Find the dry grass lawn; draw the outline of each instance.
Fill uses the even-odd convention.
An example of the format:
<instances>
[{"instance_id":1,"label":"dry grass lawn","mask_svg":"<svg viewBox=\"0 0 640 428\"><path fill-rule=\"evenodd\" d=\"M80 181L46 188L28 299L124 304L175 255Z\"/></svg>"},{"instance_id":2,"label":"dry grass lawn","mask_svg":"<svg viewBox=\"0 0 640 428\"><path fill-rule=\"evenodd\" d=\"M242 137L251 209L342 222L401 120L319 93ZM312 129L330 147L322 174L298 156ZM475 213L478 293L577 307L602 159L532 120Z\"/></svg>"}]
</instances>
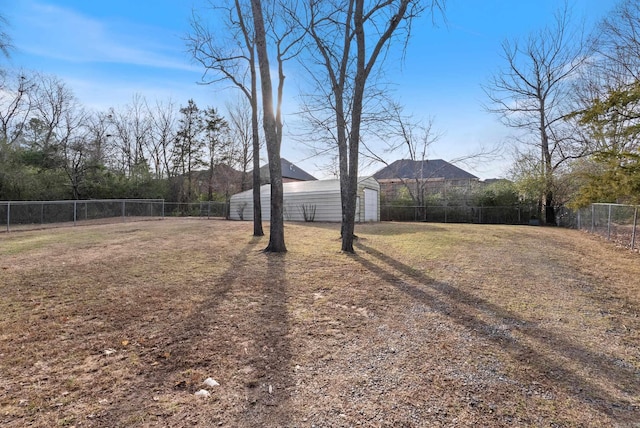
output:
<instances>
[{"instance_id":1,"label":"dry grass lawn","mask_svg":"<svg viewBox=\"0 0 640 428\"><path fill-rule=\"evenodd\" d=\"M151 427L221 426L230 427L401 427L530 426L565 427L640 426L640 257L581 232L554 228L474 225L399 224L389 223L358 225L357 255L340 254L337 224L286 224L287 255L263 254L268 238L251 238L251 223L166 218L165 220L0 234L0 426ZM210 393L209 398L195 395L202 388ZM202 384L210 376L219 386Z\"/></svg>"}]
</instances>

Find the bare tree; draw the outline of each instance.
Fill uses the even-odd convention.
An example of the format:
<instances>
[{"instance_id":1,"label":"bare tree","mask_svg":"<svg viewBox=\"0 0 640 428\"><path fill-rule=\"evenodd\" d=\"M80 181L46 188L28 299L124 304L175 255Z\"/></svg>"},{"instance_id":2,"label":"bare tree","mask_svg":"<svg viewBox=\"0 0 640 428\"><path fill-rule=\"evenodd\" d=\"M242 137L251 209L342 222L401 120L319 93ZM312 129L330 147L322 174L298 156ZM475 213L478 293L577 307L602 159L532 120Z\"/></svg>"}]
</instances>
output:
<instances>
[{"instance_id":1,"label":"bare tree","mask_svg":"<svg viewBox=\"0 0 640 428\"><path fill-rule=\"evenodd\" d=\"M71 191L71 196L75 199L80 198L80 187L86 175L89 146L86 139L86 124L88 120L86 113L70 89L57 77L45 75L38 75L34 95L33 111L29 122L30 140L30 151L42 154L42 167L46 169L62 169L66 174Z\"/></svg>"},{"instance_id":2,"label":"bare tree","mask_svg":"<svg viewBox=\"0 0 640 428\"><path fill-rule=\"evenodd\" d=\"M147 148L149 147L150 123L147 105L145 98L139 94L134 94L132 101L127 107L127 113L129 120L129 127L133 144L132 163L133 169L132 176L137 176L148 173L149 167L147 156Z\"/></svg>"},{"instance_id":3,"label":"bare tree","mask_svg":"<svg viewBox=\"0 0 640 428\"><path fill-rule=\"evenodd\" d=\"M540 157L539 172L543 185L540 191L539 207L545 208L545 221L549 224L555 224L554 178L556 172L565 162L586 155L585 147L573 138L575 129L567 119L576 106L571 104L572 82L587 59L587 51L580 29L572 26L568 3L555 14L553 25L530 35L524 43L506 40L502 46L506 67L495 74L483 88L492 104L488 110L498 115L506 126L526 131L525 143L531 145Z\"/></svg>"},{"instance_id":4,"label":"bare tree","mask_svg":"<svg viewBox=\"0 0 640 428\"><path fill-rule=\"evenodd\" d=\"M279 55L278 65L279 77L277 106L274 110L273 89L271 79L270 62L267 47L267 36L261 0L251 0L252 12L255 35L255 45L258 61L262 93L263 125L269 164L271 196L270 223L271 223L269 243L264 252L286 252L284 233L284 213L282 176L280 152L282 137L281 104L282 100L282 90L284 82L284 75L282 71L282 62Z\"/></svg>"},{"instance_id":5,"label":"bare tree","mask_svg":"<svg viewBox=\"0 0 640 428\"><path fill-rule=\"evenodd\" d=\"M186 40L193 59L204 67L205 71L202 78L203 82L209 84L225 80L230 81L247 99L251 107L251 121L253 152L253 231L253 236L263 236L261 203L260 194L260 153L258 92L257 83L257 62L254 39L252 14L249 6L245 1L234 0L221 7L219 2L209 1L210 8L215 11L221 12L224 17L225 29L218 31L211 30L203 19L201 15L194 13L191 22L191 31Z\"/></svg>"},{"instance_id":6,"label":"bare tree","mask_svg":"<svg viewBox=\"0 0 640 428\"><path fill-rule=\"evenodd\" d=\"M11 145L20 137L25 126L29 119L33 104L32 99L34 95L35 86L33 78L22 72L10 74L8 73L0 77L1 81L0 86L0 141L4 144Z\"/></svg>"},{"instance_id":7,"label":"bare tree","mask_svg":"<svg viewBox=\"0 0 640 428\"><path fill-rule=\"evenodd\" d=\"M176 132L177 112L173 100L169 100L165 103L161 102L157 102L153 108L148 107L151 130L149 137L150 146L149 155L157 179L166 178L171 178L173 171L171 159L171 155L176 137Z\"/></svg>"},{"instance_id":8,"label":"bare tree","mask_svg":"<svg viewBox=\"0 0 640 428\"><path fill-rule=\"evenodd\" d=\"M193 34L187 41L194 58L204 66L207 71L214 71L220 78L229 80L244 93L251 104L254 145L253 159L254 165L254 235L262 235L262 229L258 227L257 219L261 218L259 187L258 92L257 88L258 68L260 72L262 94L263 122L272 182L271 233L270 242L265 251L281 252L285 251L283 221L278 218L283 210L281 199L281 176L279 155L282 136L281 102L283 97L284 79L283 65L286 60L295 55L295 47L300 37L281 11L291 9L284 0L264 3L270 7L264 8L261 1L242 2L238 0L234 0L233 6L222 7L216 6L211 2L212 7L225 12L227 28L231 37L228 43L216 36L196 16L192 21ZM270 75L267 45L270 41L273 45L278 68L277 107L273 105L273 89L270 81L264 82ZM268 112L263 109L267 103L271 105ZM245 82L249 75L250 86ZM269 115L274 115L272 124Z\"/></svg>"},{"instance_id":9,"label":"bare tree","mask_svg":"<svg viewBox=\"0 0 640 428\"><path fill-rule=\"evenodd\" d=\"M7 30L9 24L7 20L4 16L0 15L0 51L6 58L10 58L10 52L13 47L12 43L12 39L10 35Z\"/></svg>"},{"instance_id":10,"label":"bare tree","mask_svg":"<svg viewBox=\"0 0 640 428\"><path fill-rule=\"evenodd\" d=\"M253 160L252 143L252 113L251 108L246 99L240 97L237 102L233 104L226 104L229 120L229 125L231 137L234 142L235 149L233 163L237 165L242 173L241 184L240 188L242 192L249 188L248 173L251 164Z\"/></svg>"},{"instance_id":11,"label":"bare tree","mask_svg":"<svg viewBox=\"0 0 640 428\"><path fill-rule=\"evenodd\" d=\"M112 137L116 142L120 150L120 171L130 178L140 178L141 175L145 175L149 170L149 166L147 158L147 149L152 146L150 139L150 134L151 122L149 112L146 101L140 94L134 94L132 101L121 109L116 110L112 108L109 113L112 122L113 132Z\"/></svg>"},{"instance_id":12,"label":"bare tree","mask_svg":"<svg viewBox=\"0 0 640 428\"><path fill-rule=\"evenodd\" d=\"M55 76L43 75L37 75L33 106L33 113L32 117L38 120L42 127L42 132L38 143L41 149L46 150L54 146L61 141L64 137L63 122L70 111L77 107L77 100L65 83ZM61 131L63 135L56 135Z\"/></svg>"},{"instance_id":13,"label":"bare tree","mask_svg":"<svg viewBox=\"0 0 640 428\"><path fill-rule=\"evenodd\" d=\"M89 170L95 166L89 162L90 148L87 129L84 125L87 120L86 113L79 107L76 109L69 109L65 111L61 125L60 140L60 151L63 161L62 166L68 179L73 199L80 199L81 195L81 188Z\"/></svg>"},{"instance_id":14,"label":"bare tree","mask_svg":"<svg viewBox=\"0 0 640 428\"><path fill-rule=\"evenodd\" d=\"M635 81L640 81L640 4L635 0L621 0L610 15L604 19L600 25L596 41L596 47L598 54L604 59L600 63L600 69L605 71L607 75L616 75L619 84L629 84Z\"/></svg>"},{"instance_id":15,"label":"bare tree","mask_svg":"<svg viewBox=\"0 0 640 428\"><path fill-rule=\"evenodd\" d=\"M412 201L416 206L424 208L426 190L428 179L433 178L427 170L429 148L442 136L434 130L434 121L431 117L424 122L414 121L411 117L404 115L402 107L396 103L392 103L388 112L388 118L385 122L387 125L383 135L379 136L382 140L388 142L384 154L372 149L363 141L364 155L389 167L388 154L401 152L403 159L409 160L412 171L411 177L407 177L395 170L396 177L402 184L409 194ZM423 210L423 216L427 212Z\"/></svg>"},{"instance_id":16,"label":"bare tree","mask_svg":"<svg viewBox=\"0 0 640 428\"><path fill-rule=\"evenodd\" d=\"M99 112L94 114L86 116L84 126L86 129L86 137L89 147L87 156L88 158L88 163L96 167L108 166L112 162L113 148L110 143L111 131L111 121L108 113L103 112Z\"/></svg>"},{"instance_id":17,"label":"bare tree","mask_svg":"<svg viewBox=\"0 0 640 428\"><path fill-rule=\"evenodd\" d=\"M324 97L331 110L332 122L322 120L328 133L337 145L338 152L342 208L342 251L353 253L358 166L363 115L367 112L367 101L374 98L364 96L368 92L377 92L372 80L389 50L395 35L403 35L406 41L410 34L411 22L427 7L441 9L445 1L433 0L426 7L424 2L408 0L366 2L362 0L336 1L317 1L311 0L306 3L305 16L299 18L308 32L312 57L316 66L310 71L317 83L328 82L328 84L319 84L317 88Z\"/></svg>"}]
</instances>

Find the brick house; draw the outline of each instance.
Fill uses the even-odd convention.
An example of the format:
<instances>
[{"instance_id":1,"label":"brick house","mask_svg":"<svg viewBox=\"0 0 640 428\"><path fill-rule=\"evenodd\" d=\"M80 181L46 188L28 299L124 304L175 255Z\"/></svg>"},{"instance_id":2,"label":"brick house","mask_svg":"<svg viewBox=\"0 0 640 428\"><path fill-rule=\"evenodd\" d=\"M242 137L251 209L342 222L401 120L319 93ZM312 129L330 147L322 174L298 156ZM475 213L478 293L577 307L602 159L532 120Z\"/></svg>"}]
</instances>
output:
<instances>
[{"instance_id":1,"label":"brick house","mask_svg":"<svg viewBox=\"0 0 640 428\"><path fill-rule=\"evenodd\" d=\"M450 163L440 159L417 161L406 159L400 159L390 164L377 172L373 175L380 184L381 198L386 204L407 196L407 187L414 194L422 190L426 198L430 196L444 200L454 197L462 199L478 186L480 182L478 177Z\"/></svg>"}]
</instances>

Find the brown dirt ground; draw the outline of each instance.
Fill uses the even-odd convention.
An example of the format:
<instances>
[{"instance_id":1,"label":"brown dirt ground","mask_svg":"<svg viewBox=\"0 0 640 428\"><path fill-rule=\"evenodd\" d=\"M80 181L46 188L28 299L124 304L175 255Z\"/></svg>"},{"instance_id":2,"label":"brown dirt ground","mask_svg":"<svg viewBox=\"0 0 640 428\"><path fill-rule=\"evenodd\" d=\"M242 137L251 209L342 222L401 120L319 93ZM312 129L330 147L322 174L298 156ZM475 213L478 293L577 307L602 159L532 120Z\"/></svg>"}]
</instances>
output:
<instances>
[{"instance_id":1,"label":"brown dirt ground","mask_svg":"<svg viewBox=\"0 0 640 428\"><path fill-rule=\"evenodd\" d=\"M581 232L552 228L503 226L382 223L358 226L357 255L340 254L337 224L286 224L287 255L261 253L269 238L252 238L250 223L169 218L165 220L0 234L0 426L150 427L154 426L297 427L611 426L640 427L640 256ZM202 385L208 376L220 383L216 387ZM203 388L211 393L207 399L194 395Z\"/></svg>"}]
</instances>

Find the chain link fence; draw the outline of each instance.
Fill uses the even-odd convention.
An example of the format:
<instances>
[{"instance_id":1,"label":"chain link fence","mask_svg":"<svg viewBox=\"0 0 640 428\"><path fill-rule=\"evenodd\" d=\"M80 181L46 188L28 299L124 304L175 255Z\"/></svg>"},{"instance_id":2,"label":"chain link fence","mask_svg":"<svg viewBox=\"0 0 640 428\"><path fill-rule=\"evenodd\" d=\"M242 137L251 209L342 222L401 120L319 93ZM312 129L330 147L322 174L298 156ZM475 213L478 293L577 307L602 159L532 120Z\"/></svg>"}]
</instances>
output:
<instances>
[{"instance_id":1,"label":"chain link fence","mask_svg":"<svg viewBox=\"0 0 640 428\"><path fill-rule=\"evenodd\" d=\"M0 201L0 221L4 222L0 228L7 231L31 229L45 227L74 226L80 224L95 224L119 221L136 221L171 217L229 218L229 203L206 201L194 203L172 203L159 199L115 199L110 200L44 201ZM382 221L419 221L451 223L504 224L539 224L536 214L536 208L527 206L494 207L442 206L409 206L381 205L380 212ZM588 207L575 211L564 208L558 209L556 219L559 226L584 230L601 236L622 246L635 250L639 248L638 239L638 213L640 206L613 204L593 204Z\"/></svg>"},{"instance_id":2,"label":"chain link fence","mask_svg":"<svg viewBox=\"0 0 640 428\"><path fill-rule=\"evenodd\" d=\"M380 211L381 221L419 221L449 223L505 224L529 224L533 221L537 223L535 207L521 206L489 207L449 206L408 206L382 205Z\"/></svg>"},{"instance_id":3,"label":"chain link fence","mask_svg":"<svg viewBox=\"0 0 640 428\"><path fill-rule=\"evenodd\" d=\"M228 204L223 202L175 203L168 203L161 199L112 199L110 200L41 201L0 201L0 218L6 231L17 230L23 230L46 227L74 226L80 224L97 224L118 221L136 221L163 218L167 216L184 217L226 217L228 212Z\"/></svg>"},{"instance_id":4,"label":"chain link fence","mask_svg":"<svg viewBox=\"0 0 640 428\"><path fill-rule=\"evenodd\" d=\"M165 210L165 216L182 217L203 217L210 218L214 217L221 218L228 218L229 210L229 204L226 202L202 201L204 202L190 203L175 203L165 202L164 206Z\"/></svg>"},{"instance_id":5,"label":"chain link fence","mask_svg":"<svg viewBox=\"0 0 640 428\"><path fill-rule=\"evenodd\" d=\"M584 230L601 236L610 241L614 242L618 245L634 250L638 249L638 216L639 206L616 204L609 204L597 203L575 211L564 209L559 213L558 220L558 224L561 226Z\"/></svg>"}]
</instances>

